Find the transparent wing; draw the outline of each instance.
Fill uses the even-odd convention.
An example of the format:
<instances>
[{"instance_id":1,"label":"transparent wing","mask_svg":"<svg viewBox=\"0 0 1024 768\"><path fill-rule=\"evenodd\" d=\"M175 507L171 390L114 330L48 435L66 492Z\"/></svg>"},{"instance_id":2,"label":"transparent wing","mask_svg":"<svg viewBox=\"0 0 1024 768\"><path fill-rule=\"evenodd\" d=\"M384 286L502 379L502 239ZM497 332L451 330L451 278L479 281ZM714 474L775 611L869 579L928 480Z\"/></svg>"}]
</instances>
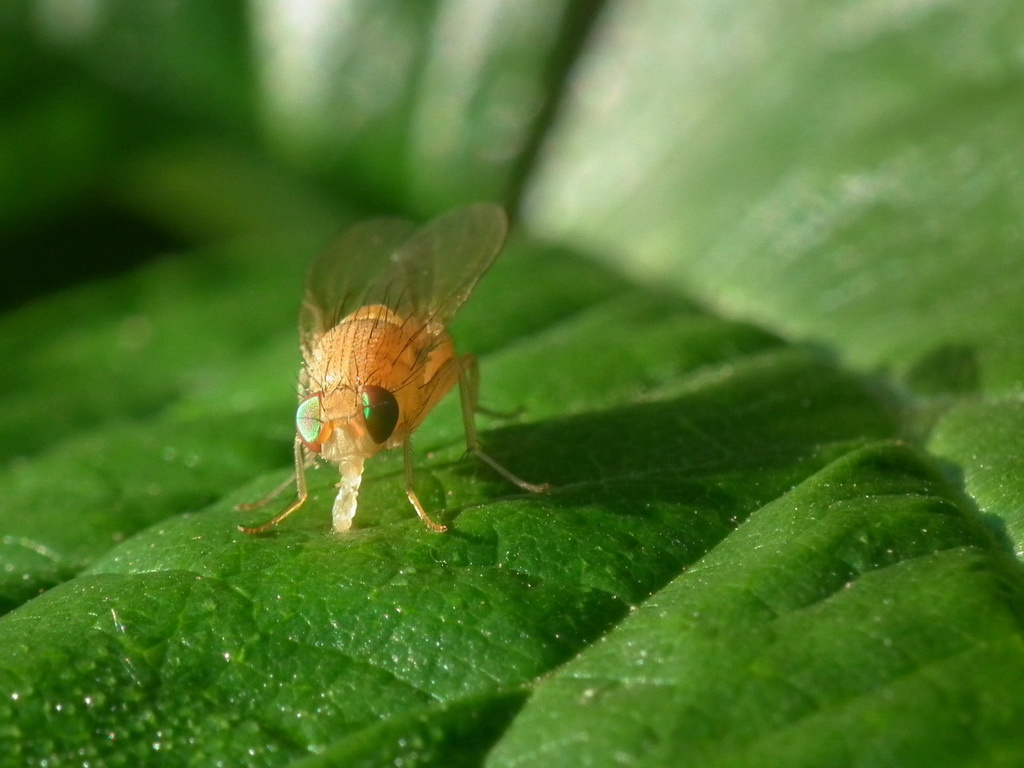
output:
<instances>
[{"instance_id":1,"label":"transparent wing","mask_svg":"<svg viewBox=\"0 0 1024 768\"><path fill-rule=\"evenodd\" d=\"M447 325L472 292L475 286L499 254L507 233L508 223L503 207L490 203L477 203L445 214L433 220L419 230L393 254L390 278L403 287L395 308L401 314L414 314Z\"/></svg>"},{"instance_id":2,"label":"transparent wing","mask_svg":"<svg viewBox=\"0 0 1024 768\"><path fill-rule=\"evenodd\" d=\"M405 317L414 315L446 325L472 292L476 284L497 257L507 233L507 217L500 205L479 203L446 213L417 230L411 222L395 218L379 218L357 224L347 230L315 260L308 277L300 319L301 344L306 348L314 336L327 330L358 308L370 304L383 304Z\"/></svg>"},{"instance_id":3,"label":"transparent wing","mask_svg":"<svg viewBox=\"0 0 1024 768\"><path fill-rule=\"evenodd\" d=\"M417 227L411 222L397 218L377 218L355 224L345 231L314 260L307 277L300 315L300 335L303 348L308 348L313 338L334 326L347 315L366 304L384 302L370 294L386 284L392 254L413 235Z\"/></svg>"}]
</instances>

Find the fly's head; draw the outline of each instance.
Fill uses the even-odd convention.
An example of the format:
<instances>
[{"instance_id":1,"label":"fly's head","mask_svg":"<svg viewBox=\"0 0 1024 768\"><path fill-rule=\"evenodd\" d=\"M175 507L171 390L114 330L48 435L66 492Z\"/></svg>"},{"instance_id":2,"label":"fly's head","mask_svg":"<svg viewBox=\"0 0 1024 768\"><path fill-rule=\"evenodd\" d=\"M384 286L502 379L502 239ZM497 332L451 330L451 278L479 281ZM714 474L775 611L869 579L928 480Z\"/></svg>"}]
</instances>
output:
<instances>
[{"instance_id":1,"label":"fly's head","mask_svg":"<svg viewBox=\"0 0 1024 768\"><path fill-rule=\"evenodd\" d=\"M296 412L296 430L299 438L306 448L329 462L338 463L355 458L369 458L381 450L393 436L399 421L399 406L394 394L381 386L365 385L356 390L343 389L330 392L313 392L302 399Z\"/></svg>"}]
</instances>

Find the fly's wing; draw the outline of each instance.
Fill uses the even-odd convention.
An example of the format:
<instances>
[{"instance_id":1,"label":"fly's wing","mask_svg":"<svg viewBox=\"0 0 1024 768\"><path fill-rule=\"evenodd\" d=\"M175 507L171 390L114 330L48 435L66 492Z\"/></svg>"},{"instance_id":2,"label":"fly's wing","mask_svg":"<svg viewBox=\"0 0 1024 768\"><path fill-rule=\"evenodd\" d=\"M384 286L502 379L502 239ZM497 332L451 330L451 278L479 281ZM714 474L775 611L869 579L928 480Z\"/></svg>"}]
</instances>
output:
<instances>
[{"instance_id":1,"label":"fly's wing","mask_svg":"<svg viewBox=\"0 0 1024 768\"><path fill-rule=\"evenodd\" d=\"M304 298L300 312L300 336L303 352L307 352L316 337L334 326L350 313L367 304L387 304L389 286L394 282L387 277L392 267L392 256L416 231L415 224L399 218L377 218L355 224L345 231L324 251L314 260L306 281Z\"/></svg>"},{"instance_id":2,"label":"fly's wing","mask_svg":"<svg viewBox=\"0 0 1024 768\"><path fill-rule=\"evenodd\" d=\"M307 353L316 337L362 306L376 304L387 306L404 318L417 317L444 327L469 296L476 284L497 257L507 233L507 217L500 205L479 203L452 211L433 220L418 230L410 221L394 218L373 219L352 226L315 260L307 279L305 295L300 314L300 332L303 351Z\"/></svg>"},{"instance_id":3,"label":"fly's wing","mask_svg":"<svg viewBox=\"0 0 1024 768\"><path fill-rule=\"evenodd\" d=\"M414 315L445 327L471 293L477 283L496 258L505 240L508 224L504 208L492 203L477 203L444 214L428 223L394 251L388 280L401 289L393 292L396 302L391 306L404 318Z\"/></svg>"}]
</instances>

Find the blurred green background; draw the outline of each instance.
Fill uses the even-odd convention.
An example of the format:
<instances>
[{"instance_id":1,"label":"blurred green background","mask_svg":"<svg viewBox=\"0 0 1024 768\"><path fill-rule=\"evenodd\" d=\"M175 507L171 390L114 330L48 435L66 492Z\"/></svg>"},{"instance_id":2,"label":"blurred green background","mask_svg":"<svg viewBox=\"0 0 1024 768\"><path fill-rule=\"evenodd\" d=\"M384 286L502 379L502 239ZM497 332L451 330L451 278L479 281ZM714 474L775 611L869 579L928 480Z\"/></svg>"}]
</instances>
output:
<instances>
[{"instance_id":1,"label":"blurred green background","mask_svg":"<svg viewBox=\"0 0 1024 768\"><path fill-rule=\"evenodd\" d=\"M113 272L154 255L240 234L333 221L335 227L355 212L397 211L420 218L477 199L497 199L514 208L574 57L602 5L589 3L382 3L18 2L1 9L3 113L0 172L2 249L16 279L4 282L2 301L9 307L78 280Z\"/></svg>"},{"instance_id":2,"label":"blurred green background","mask_svg":"<svg viewBox=\"0 0 1024 768\"><path fill-rule=\"evenodd\" d=\"M505 202L529 231L606 259L633 276L669 284L711 306L801 339L822 343L864 371L888 370L913 385L949 363L980 385L1015 392L1022 381L1017 302L989 303L1020 291L1019 105L1021 12L1013 2L905 6L853 1L828 6L796 0L750 4L535 2L136 3L95 0L13 1L0 10L4 45L0 236L13 279L3 282L6 307L93 273L108 273L148 256L246 233L318 228L330 232L354 216L389 210L421 219L477 198Z\"/></svg>"}]
</instances>

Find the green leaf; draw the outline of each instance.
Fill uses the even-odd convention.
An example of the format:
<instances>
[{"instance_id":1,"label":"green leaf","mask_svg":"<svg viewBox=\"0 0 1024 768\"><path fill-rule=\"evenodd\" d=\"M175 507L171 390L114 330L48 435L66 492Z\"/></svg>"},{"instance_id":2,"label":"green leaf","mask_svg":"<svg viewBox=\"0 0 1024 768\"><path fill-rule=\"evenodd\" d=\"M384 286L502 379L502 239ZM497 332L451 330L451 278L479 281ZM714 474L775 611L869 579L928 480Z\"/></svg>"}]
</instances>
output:
<instances>
[{"instance_id":1,"label":"green leaf","mask_svg":"<svg viewBox=\"0 0 1024 768\"><path fill-rule=\"evenodd\" d=\"M404 499L401 470L394 461L378 460L367 473L355 532L345 537L326 534L331 472L315 473L308 511L269 537L239 535L233 502L258 495L254 487L195 514L173 516L110 550L79 577L46 593L0 622L11 719L25 760L77 752L86 733L116 734L93 747L96 760L115 752L143 758L159 744L173 753L199 741L209 761L252 750L265 762L322 749L383 719L412 717L429 705L481 697L480 716L516 690L569 659L728 534L737 521L863 439L893 434L893 422L871 394L839 371L748 326L717 320L674 299L618 288L600 300L594 292L612 279L578 262L569 282L565 264L533 248L533 259L513 253L493 278L521 283L513 270L523 269L547 289L548 322L482 357L483 393L501 409L521 402L529 419L484 432L485 443L498 460L526 476L554 483L551 494L524 498L487 470L463 461L457 406L449 401L419 433L418 484L425 502L454 528L449 536L425 531ZM214 484L243 480L259 461L239 453L239 444L266 442L271 403L280 403L279 445L262 449L285 460L289 394L283 380L279 389L200 388L161 415L141 415L125 426L99 425L82 445L61 446L51 464L45 454L22 470L22 483L34 473L38 512L28 517L21 547L36 553L44 546L70 570L130 525L128 511L162 517L215 493ZM73 474L77 464L125 468L105 478L111 495L127 507L123 516L72 520L70 503L54 509L41 490L57 464ZM53 563L31 561L7 583L12 603L25 584L43 581ZM239 278L239 286L220 285L220 306L235 307L250 281ZM157 447L187 439L198 457L192 463ZM26 734L52 730L53 718L66 716L75 723L38 743ZM133 477L166 484L167 493L132 492ZM267 355L258 352L234 382L266 369ZM496 302L486 307L495 327L515 327ZM176 358L166 353L153 357L173 367ZM84 508L107 509L101 499Z\"/></svg>"},{"instance_id":2,"label":"green leaf","mask_svg":"<svg viewBox=\"0 0 1024 768\"><path fill-rule=\"evenodd\" d=\"M610 754L619 764L828 765L845 756L903 764L927 760L940 765L972 760L978 749L1020 748L1019 724L1024 708L1016 691L1024 678L1019 621L1024 599L1016 567L935 471L905 447L882 445L851 453L752 515L732 536L660 591L599 642L543 682L488 761L488 765L581 765L606 763ZM978 714L970 723L961 718L965 707Z\"/></svg>"},{"instance_id":3,"label":"green leaf","mask_svg":"<svg viewBox=\"0 0 1024 768\"><path fill-rule=\"evenodd\" d=\"M573 91L529 191L528 221L540 232L617 257L636 272L674 282L728 313L758 322L790 338L822 343L862 370L886 369L910 384L950 353L976 370L967 383L985 392L1020 391L1024 377L1021 292L1024 288L1022 154L1019 138L1021 86L1018 49L1024 18L1014 0L988 0L965 7L789 1L752 6L730 1L698 12L699 3L677 3L670 10L653 3L614 3L575 77L585 86ZM593 157L608 158L595 175Z\"/></svg>"},{"instance_id":4,"label":"green leaf","mask_svg":"<svg viewBox=\"0 0 1024 768\"><path fill-rule=\"evenodd\" d=\"M945 459L978 507L985 512L985 521L1018 557L1022 557L1021 544L1024 539L1024 492L1016 447L1024 430L1024 409L1018 399L987 402L965 401L945 413L932 431L928 446L936 455Z\"/></svg>"}]
</instances>

